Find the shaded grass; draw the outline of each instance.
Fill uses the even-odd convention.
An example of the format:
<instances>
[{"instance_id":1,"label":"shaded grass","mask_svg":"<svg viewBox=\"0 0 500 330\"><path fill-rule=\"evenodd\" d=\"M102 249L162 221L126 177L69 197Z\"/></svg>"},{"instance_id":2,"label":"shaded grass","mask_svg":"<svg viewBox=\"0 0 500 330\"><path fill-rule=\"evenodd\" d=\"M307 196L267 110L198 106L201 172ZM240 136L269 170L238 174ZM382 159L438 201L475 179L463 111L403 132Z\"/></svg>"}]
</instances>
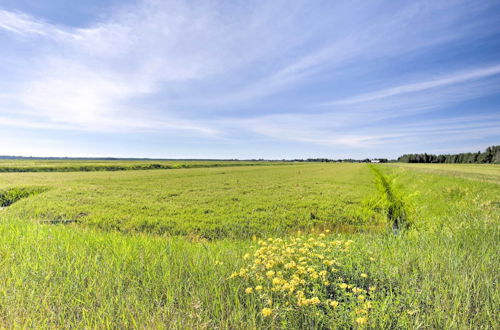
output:
<instances>
[{"instance_id":1,"label":"shaded grass","mask_svg":"<svg viewBox=\"0 0 500 330\"><path fill-rule=\"evenodd\" d=\"M6 207L22 199L42 192L46 190L45 188L41 187L22 187L20 188L12 188L8 189L0 190L0 207Z\"/></svg>"},{"instance_id":2,"label":"shaded grass","mask_svg":"<svg viewBox=\"0 0 500 330\"><path fill-rule=\"evenodd\" d=\"M384 175L379 168L372 165L368 165L375 175L376 179L376 184L379 190L379 197L375 205L383 208L387 216L387 220L391 225L394 232L396 233L409 227L410 223L407 197L402 195L398 190L394 184L395 180L394 178L389 178Z\"/></svg>"}]
</instances>

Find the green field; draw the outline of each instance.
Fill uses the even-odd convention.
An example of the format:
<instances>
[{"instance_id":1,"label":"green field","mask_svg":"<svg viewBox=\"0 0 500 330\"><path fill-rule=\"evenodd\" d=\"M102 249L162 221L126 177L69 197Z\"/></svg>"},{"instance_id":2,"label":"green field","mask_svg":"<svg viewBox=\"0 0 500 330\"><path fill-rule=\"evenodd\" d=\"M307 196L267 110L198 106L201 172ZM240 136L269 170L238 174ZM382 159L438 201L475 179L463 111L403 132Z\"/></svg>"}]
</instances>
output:
<instances>
[{"instance_id":1,"label":"green field","mask_svg":"<svg viewBox=\"0 0 500 330\"><path fill-rule=\"evenodd\" d=\"M496 329L499 324L500 293L497 286L500 260L498 251L500 215L500 165L438 165L400 164L378 165L338 163L272 164L251 163L225 167L221 161L217 167L129 171L0 173L0 202L6 207L0 211L0 327L157 328L397 328ZM51 166L77 169L87 163L50 164L34 161L0 166L33 168ZM115 166L114 162L104 162L101 166Z\"/></svg>"},{"instance_id":2,"label":"green field","mask_svg":"<svg viewBox=\"0 0 500 330\"><path fill-rule=\"evenodd\" d=\"M500 181L500 165L496 164L490 164L486 166L482 164L426 164L402 163L392 164L391 165L406 169L421 171L423 172L439 174L449 176L454 176L483 181L487 181L497 183Z\"/></svg>"},{"instance_id":3,"label":"green field","mask_svg":"<svg viewBox=\"0 0 500 330\"><path fill-rule=\"evenodd\" d=\"M323 166L314 164L295 166L239 167L196 169L107 172L99 173L32 173L0 174L4 189L22 187L46 189L43 194L18 202L3 213L42 221L53 220L77 220L84 224L106 229L176 235L197 234L205 238L231 237L236 238L250 237L255 234L282 234L288 231L317 224L333 226L377 220L379 214L359 205L367 198L375 193L371 171L364 165L337 165Z\"/></svg>"},{"instance_id":4,"label":"green field","mask_svg":"<svg viewBox=\"0 0 500 330\"><path fill-rule=\"evenodd\" d=\"M114 171L137 170L168 169L197 168L228 167L243 166L285 165L291 162L269 161L177 161L155 160L60 160L56 160L0 159L0 172L75 172Z\"/></svg>"}]
</instances>

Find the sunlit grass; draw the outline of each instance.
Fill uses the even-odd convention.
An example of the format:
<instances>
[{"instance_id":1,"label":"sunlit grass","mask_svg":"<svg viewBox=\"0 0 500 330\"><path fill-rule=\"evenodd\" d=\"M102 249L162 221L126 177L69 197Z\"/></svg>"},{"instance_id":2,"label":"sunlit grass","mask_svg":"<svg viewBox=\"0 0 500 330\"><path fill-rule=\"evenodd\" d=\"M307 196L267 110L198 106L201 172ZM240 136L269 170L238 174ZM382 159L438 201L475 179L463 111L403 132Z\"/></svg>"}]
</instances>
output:
<instances>
[{"instance_id":1,"label":"sunlit grass","mask_svg":"<svg viewBox=\"0 0 500 330\"><path fill-rule=\"evenodd\" d=\"M413 194L414 211L412 227L397 236L384 229L388 224L352 223L336 231L311 219L308 206L316 202L320 221L329 203L351 216L372 205L364 199L377 193L373 176L366 165L324 164L298 167L232 169L230 179L221 180L216 169L179 170L176 174L164 174L160 171L133 173L33 173L0 175L0 189L19 186L52 187L49 191L20 200L0 212L0 327L131 328L313 328L366 327L371 328L496 329L499 323L500 293L497 286L500 260L498 252L500 213L498 184L382 166L379 170L394 178L394 183L403 195ZM130 190L134 198L142 194L157 195L169 185L160 183L162 189L155 189L153 182L163 176L176 190L206 189L195 193L201 196L214 189L216 197L202 201L214 203L223 196L244 199L242 191L268 187L250 195L256 197L231 214L243 214L247 208L253 210L268 202L306 209L312 225L298 235L299 226L285 234L274 229L256 234L255 242L246 232L240 237L207 240L195 231L185 235L155 235L133 231L126 233L84 225L39 225L32 209L45 210L43 203L62 206L66 217L84 199L84 210L91 210L92 205L104 211L109 202L108 216L113 214L112 199L106 199L106 194L112 194L114 199ZM231 185L227 195L216 193L232 180L239 180L241 191ZM269 223L278 223L284 213L278 208L268 213L272 217ZM289 296L294 274L301 279ZM343 202L336 204L336 190L345 196ZM140 211L138 204L126 210L132 214ZM296 197L290 204L283 201L285 195ZM368 226L381 226L381 230L364 230ZM304 197L316 190L324 193ZM304 261L305 273L297 268ZM196 208L200 202L198 198L190 207ZM266 275L271 270L275 272L271 278ZM76 187L85 189L73 193ZM115 207L119 213L122 203Z\"/></svg>"},{"instance_id":2,"label":"sunlit grass","mask_svg":"<svg viewBox=\"0 0 500 330\"><path fill-rule=\"evenodd\" d=\"M6 212L11 215L22 214L22 217L38 221L65 219L78 220L82 226L91 226L106 230L118 230L122 232L145 232L160 235L184 235L195 234L208 239L227 237L239 238L260 235L282 234L290 231L318 226L332 227L342 225L358 226L368 222L375 223L385 217L381 213L366 207L360 207L364 200L376 191L370 170L362 164L343 165L339 164L307 164L309 165L245 167L169 170L69 173L0 173L0 187L13 188L21 186L46 187L49 191L13 205Z\"/></svg>"}]
</instances>

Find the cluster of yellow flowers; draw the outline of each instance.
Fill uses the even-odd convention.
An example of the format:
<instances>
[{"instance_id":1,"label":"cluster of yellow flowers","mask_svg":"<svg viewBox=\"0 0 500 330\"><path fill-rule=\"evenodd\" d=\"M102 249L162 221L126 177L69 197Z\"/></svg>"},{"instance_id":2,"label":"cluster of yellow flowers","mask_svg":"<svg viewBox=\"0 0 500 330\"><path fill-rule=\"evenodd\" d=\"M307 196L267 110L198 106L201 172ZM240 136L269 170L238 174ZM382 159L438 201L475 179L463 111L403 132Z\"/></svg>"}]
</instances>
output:
<instances>
[{"instance_id":1,"label":"cluster of yellow flowers","mask_svg":"<svg viewBox=\"0 0 500 330\"><path fill-rule=\"evenodd\" d=\"M371 297L376 290L376 286L370 286L371 280L369 274L347 266L353 242L352 240L338 240L326 230L322 233L305 235L300 233L296 236L285 239L279 238L270 238L266 240L259 240L254 254L247 253L243 258L249 262L247 266L232 274L231 278L243 278L249 286L245 290L245 294L254 296L262 301L265 307L261 312L265 318L281 312L315 308L323 314L336 313L342 313L350 316L354 322L360 325L365 324L368 320L368 315L372 305Z\"/></svg>"}]
</instances>

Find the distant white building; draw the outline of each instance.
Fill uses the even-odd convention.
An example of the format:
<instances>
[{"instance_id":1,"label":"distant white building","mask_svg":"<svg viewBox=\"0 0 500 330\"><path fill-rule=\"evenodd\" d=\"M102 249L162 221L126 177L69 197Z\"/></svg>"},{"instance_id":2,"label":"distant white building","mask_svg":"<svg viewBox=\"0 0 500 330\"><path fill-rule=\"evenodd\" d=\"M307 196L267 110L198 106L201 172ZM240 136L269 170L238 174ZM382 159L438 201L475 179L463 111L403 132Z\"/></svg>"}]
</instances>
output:
<instances>
[{"instance_id":1,"label":"distant white building","mask_svg":"<svg viewBox=\"0 0 500 330\"><path fill-rule=\"evenodd\" d=\"M371 163L380 163L380 160L378 159L373 159L372 158Z\"/></svg>"}]
</instances>

